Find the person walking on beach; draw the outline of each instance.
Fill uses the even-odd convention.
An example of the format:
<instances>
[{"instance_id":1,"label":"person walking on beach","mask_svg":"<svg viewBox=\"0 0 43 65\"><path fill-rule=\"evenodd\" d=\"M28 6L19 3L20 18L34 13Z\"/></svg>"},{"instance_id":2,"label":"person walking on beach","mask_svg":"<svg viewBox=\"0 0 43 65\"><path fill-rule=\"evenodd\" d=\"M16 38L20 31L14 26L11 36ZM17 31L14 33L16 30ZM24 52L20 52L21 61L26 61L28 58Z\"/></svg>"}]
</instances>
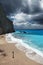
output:
<instances>
[{"instance_id":1,"label":"person walking on beach","mask_svg":"<svg viewBox=\"0 0 43 65\"><path fill-rule=\"evenodd\" d=\"M12 51L12 55L13 53L12 58L14 58L14 51Z\"/></svg>"}]
</instances>

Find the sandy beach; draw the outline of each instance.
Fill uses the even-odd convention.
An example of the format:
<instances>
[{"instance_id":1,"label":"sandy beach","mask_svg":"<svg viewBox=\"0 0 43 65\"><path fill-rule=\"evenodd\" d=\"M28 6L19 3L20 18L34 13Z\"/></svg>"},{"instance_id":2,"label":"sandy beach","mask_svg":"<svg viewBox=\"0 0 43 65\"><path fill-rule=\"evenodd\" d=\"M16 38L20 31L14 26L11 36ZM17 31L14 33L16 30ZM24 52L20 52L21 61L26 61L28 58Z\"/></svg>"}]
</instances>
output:
<instances>
[{"instance_id":1,"label":"sandy beach","mask_svg":"<svg viewBox=\"0 0 43 65\"><path fill-rule=\"evenodd\" d=\"M32 60L29 59L29 57L28 59L24 53L17 49L14 43L12 44L6 42L4 35L0 36L0 50L1 50L5 51L3 53L7 54L4 56L3 55L0 51L0 65L43 65L43 64L40 64ZM13 57L13 53L11 52L14 52L14 59ZM40 58L39 57L39 59L40 59Z\"/></svg>"}]
</instances>

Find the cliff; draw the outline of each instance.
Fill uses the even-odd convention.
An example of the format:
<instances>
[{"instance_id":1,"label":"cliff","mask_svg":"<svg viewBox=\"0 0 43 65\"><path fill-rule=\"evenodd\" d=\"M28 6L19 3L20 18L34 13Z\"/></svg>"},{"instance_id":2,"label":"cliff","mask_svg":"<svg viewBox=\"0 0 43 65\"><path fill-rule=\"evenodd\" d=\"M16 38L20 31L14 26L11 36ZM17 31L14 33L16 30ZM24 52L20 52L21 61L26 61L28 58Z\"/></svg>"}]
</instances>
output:
<instances>
[{"instance_id":1,"label":"cliff","mask_svg":"<svg viewBox=\"0 0 43 65\"><path fill-rule=\"evenodd\" d=\"M14 32L15 31L13 27L13 22L11 21L7 18L3 8L1 4L0 5L0 34L4 34Z\"/></svg>"}]
</instances>

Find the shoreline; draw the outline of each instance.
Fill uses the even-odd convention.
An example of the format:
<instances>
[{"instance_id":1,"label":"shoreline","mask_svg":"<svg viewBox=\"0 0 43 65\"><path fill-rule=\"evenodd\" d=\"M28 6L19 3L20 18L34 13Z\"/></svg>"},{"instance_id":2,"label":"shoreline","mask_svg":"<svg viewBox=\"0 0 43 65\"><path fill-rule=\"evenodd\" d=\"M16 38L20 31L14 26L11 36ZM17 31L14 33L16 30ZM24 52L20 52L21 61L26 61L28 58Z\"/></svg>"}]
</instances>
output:
<instances>
[{"instance_id":1,"label":"shoreline","mask_svg":"<svg viewBox=\"0 0 43 65\"><path fill-rule=\"evenodd\" d=\"M32 47L25 43L20 39L18 39L9 34L10 35L5 36L7 37L6 40L8 43L15 43L13 42L18 43L19 43L23 46L27 48L32 50L43 57L43 53L39 50Z\"/></svg>"},{"instance_id":2,"label":"shoreline","mask_svg":"<svg viewBox=\"0 0 43 65\"><path fill-rule=\"evenodd\" d=\"M16 46L16 48L18 48L20 51L24 52L25 51L25 54L29 58L37 62L37 63L43 64L43 61L42 61L43 60L43 54L39 50L37 50L27 45L28 45L22 42L22 40L13 37L12 35L6 36L6 40L8 43L14 43L15 42L15 46ZM10 42L9 41L8 37L11 38ZM13 39L15 39L15 41ZM29 54L31 55L29 56ZM32 56L33 54L34 56ZM33 59L32 57L34 57ZM10 36L12 36L10 37ZM12 42L11 41L12 40ZM20 41L18 42L18 41ZM23 51L23 50L25 50ZM36 57L36 59L35 58ZM21 48L20 47L21 47ZM26 51L27 50L27 51ZM30 50L31 50L31 51ZM29 51L30 51L30 52ZM35 57L34 57L35 56ZM38 57L38 58L37 58ZM40 59L39 59L40 58Z\"/></svg>"}]
</instances>

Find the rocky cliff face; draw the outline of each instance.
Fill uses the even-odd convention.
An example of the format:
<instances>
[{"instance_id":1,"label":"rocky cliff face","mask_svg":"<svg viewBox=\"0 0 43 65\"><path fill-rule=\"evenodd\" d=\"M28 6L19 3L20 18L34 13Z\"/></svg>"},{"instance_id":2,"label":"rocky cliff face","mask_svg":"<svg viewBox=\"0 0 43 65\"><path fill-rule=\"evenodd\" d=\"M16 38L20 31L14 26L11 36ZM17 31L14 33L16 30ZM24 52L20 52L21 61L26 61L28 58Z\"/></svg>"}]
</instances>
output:
<instances>
[{"instance_id":1,"label":"rocky cliff face","mask_svg":"<svg viewBox=\"0 0 43 65\"><path fill-rule=\"evenodd\" d=\"M14 32L13 23L12 21L11 21L7 18L3 8L1 4L0 5L0 34L11 33L9 32Z\"/></svg>"}]
</instances>

